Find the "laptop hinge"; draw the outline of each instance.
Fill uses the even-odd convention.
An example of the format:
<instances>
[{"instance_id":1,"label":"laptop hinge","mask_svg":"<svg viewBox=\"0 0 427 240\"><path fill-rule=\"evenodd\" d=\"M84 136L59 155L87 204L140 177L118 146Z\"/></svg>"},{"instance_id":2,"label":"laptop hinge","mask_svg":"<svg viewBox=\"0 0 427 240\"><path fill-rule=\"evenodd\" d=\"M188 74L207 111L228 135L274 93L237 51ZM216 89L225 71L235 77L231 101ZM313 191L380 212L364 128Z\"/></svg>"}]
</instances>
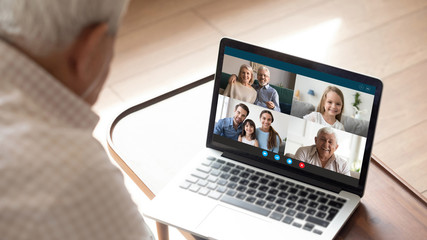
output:
<instances>
[{"instance_id":1,"label":"laptop hinge","mask_svg":"<svg viewBox=\"0 0 427 240\"><path fill-rule=\"evenodd\" d=\"M227 152L223 152L222 157L223 157L238 161L270 172L278 174L285 177L291 178L298 181L301 181L308 184L327 190L337 193L341 192L342 188L337 186L320 181L317 179L296 173L292 171L286 170L288 169L279 168L269 165L261 163L259 160L253 160L253 159Z\"/></svg>"}]
</instances>

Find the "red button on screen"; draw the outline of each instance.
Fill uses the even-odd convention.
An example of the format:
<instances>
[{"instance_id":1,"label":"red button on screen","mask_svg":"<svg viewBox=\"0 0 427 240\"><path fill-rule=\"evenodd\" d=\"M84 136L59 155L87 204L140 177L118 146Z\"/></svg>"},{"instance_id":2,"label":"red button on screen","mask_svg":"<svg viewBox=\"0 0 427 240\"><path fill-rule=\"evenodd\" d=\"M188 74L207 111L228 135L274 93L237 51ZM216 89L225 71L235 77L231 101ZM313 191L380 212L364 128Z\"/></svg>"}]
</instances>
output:
<instances>
[{"instance_id":1,"label":"red button on screen","mask_svg":"<svg viewBox=\"0 0 427 240\"><path fill-rule=\"evenodd\" d=\"M302 168L306 167L305 166L305 164L301 162L300 164L299 162L299 167Z\"/></svg>"}]
</instances>

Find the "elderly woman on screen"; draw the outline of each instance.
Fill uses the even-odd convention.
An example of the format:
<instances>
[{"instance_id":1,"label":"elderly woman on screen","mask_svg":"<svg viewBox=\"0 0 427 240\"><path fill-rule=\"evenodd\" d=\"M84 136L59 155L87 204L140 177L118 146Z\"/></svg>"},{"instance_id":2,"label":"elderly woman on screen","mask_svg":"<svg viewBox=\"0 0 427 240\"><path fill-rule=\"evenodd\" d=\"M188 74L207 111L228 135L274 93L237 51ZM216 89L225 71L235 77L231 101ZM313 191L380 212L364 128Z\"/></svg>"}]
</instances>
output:
<instances>
[{"instance_id":1,"label":"elderly woman on screen","mask_svg":"<svg viewBox=\"0 0 427 240\"><path fill-rule=\"evenodd\" d=\"M256 90L252 86L254 80L254 76L252 67L246 64L242 64L240 68L238 77L236 82L230 79L228 84L224 92L224 96L227 96L231 98L240 100L245 102L254 103L256 99L257 95ZM230 78L236 77L233 74Z\"/></svg>"}]
</instances>

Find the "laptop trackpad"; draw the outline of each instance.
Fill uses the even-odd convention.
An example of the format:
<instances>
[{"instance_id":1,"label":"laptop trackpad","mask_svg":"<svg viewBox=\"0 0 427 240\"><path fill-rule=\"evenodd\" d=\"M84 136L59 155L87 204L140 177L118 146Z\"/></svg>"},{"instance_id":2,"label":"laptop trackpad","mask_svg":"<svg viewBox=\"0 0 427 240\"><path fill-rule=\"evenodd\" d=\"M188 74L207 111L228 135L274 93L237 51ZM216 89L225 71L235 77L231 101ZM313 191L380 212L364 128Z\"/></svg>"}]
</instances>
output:
<instances>
[{"instance_id":1,"label":"laptop trackpad","mask_svg":"<svg viewBox=\"0 0 427 240\"><path fill-rule=\"evenodd\" d=\"M202 233L206 233L210 237L217 239L265 239L266 235L264 231L268 231L269 227L271 227L271 223L259 218L219 205L217 205L214 209L202 223L198 226L197 230Z\"/></svg>"}]
</instances>

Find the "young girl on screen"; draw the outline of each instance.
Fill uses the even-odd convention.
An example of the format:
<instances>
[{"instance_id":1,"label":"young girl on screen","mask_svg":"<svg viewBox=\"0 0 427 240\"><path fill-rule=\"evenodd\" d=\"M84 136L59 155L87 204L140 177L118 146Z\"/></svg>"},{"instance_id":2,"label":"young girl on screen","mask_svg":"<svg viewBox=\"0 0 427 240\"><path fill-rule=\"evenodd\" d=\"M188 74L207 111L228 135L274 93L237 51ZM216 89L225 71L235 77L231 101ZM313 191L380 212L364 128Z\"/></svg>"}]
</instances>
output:
<instances>
[{"instance_id":1,"label":"young girl on screen","mask_svg":"<svg viewBox=\"0 0 427 240\"><path fill-rule=\"evenodd\" d=\"M344 126L341 122L342 113L344 109L344 98L343 94L339 88L332 86L328 86L325 90L320 101L316 111L302 117L307 120L327 126L341 130L344 130Z\"/></svg>"},{"instance_id":2,"label":"young girl on screen","mask_svg":"<svg viewBox=\"0 0 427 240\"><path fill-rule=\"evenodd\" d=\"M255 130L256 128L255 123L250 119L244 120L242 132L239 136L237 141L241 142L257 147L259 146L258 142L256 138Z\"/></svg>"}]
</instances>

